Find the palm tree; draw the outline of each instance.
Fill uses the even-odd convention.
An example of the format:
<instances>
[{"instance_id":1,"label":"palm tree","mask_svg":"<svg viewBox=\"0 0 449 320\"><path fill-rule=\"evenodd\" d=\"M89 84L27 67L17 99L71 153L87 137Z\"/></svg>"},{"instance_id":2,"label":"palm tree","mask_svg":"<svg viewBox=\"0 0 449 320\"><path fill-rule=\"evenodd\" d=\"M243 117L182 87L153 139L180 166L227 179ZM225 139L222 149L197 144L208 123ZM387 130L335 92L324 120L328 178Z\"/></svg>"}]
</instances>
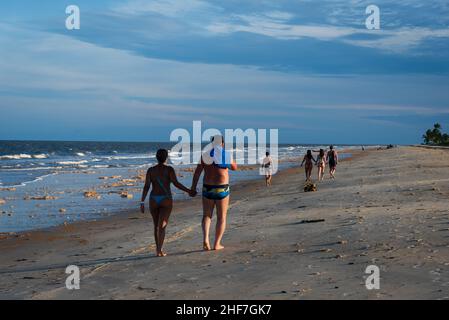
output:
<instances>
[{"instance_id":1,"label":"palm tree","mask_svg":"<svg viewBox=\"0 0 449 320\"><path fill-rule=\"evenodd\" d=\"M433 129L428 129L424 135L423 136L424 144L429 145L436 145L449 144L449 136L446 134L442 134L441 130L442 126L438 123L435 123Z\"/></svg>"},{"instance_id":2,"label":"palm tree","mask_svg":"<svg viewBox=\"0 0 449 320\"><path fill-rule=\"evenodd\" d=\"M449 135L445 133L442 136L442 140L441 144L444 145L449 145Z\"/></svg>"}]
</instances>

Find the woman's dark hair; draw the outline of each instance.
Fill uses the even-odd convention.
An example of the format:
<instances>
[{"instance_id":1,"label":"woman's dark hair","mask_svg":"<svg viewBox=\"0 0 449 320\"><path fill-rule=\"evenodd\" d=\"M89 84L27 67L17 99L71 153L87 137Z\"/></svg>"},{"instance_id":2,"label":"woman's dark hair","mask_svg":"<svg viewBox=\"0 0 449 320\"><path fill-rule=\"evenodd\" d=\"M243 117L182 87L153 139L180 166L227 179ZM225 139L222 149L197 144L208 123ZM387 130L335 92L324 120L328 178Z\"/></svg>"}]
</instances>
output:
<instances>
[{"instance_id":1,"label":"woman's dark hair","mask_svg":"<svg viewBox=\"0 0 449 320\"><path fill-rule=\"evenodd\" d=\"M168 151L165 149L159 149L156 154L156 158L159 164L165 163L168 157Z\"/></svg>"},{"instance_id":2,"label":"woman's dark hair","mask_svg":"<svg viewBox=\"0 0 449 320\"><path fill-rule=\"evenodd\" d=\"M320 149L319 154L321 158L323 158L325 154L323 149Z\"/></svg>"},{"instance_id":3,"label":"woman's dark hair","mask_svg":"<svg viewBox=\"0 0 449 320\"><path fill-rule=\"evenodd\" d=\"M271 154L268 152L266 152L266 156L269 156Z\"/></svg>"},{"instance_id":4,"label":"woman's dark hair","mask_svg":"<svg viewBox=\"0 0 449 320\"><path fill-rule=\"evenodd\" d=\"M307 150L307 156L310 160L312 158L312 154L311 150Z\"/></svg>"},{"instance_id":5,"label":"woman's dark hair","mask_svg":"<svg viewBox=\"0 0 449 320\"><path fill-rule=\"evenodd\" d=\"M330 150L333 150L333 145L331 145L330 148Z\"/></svg>"}]
</instances>

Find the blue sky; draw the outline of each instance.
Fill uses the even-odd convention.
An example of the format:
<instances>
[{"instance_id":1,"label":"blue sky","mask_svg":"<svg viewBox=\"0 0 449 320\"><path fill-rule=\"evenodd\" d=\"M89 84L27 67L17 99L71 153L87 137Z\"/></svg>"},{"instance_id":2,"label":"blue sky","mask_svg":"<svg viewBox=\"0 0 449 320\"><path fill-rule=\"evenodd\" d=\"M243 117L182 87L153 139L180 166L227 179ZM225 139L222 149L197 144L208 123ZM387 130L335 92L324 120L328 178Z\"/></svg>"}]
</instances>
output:
<instances>
[{"instance_id":1,"label":"blue sky","mask_svg":"<svg viewBox=\"0 0 449 320\"><path fill-rule=\"evenodd\" d=\"M314 143L396 143L400 144L419 143L423 132L435 122L440 122L449 132L449 2L441 0L426 1L410 0L401 1L295 0L282 1L246 0L209 1L201 0L48 1L16 0L0 4L0 139L166 141L174 128L191 128L193 120L202 120L204 128L278 128L281 142ZM81 29L70 31L65 28L65 7L71 4L77 4L81 11ZM378 5L381 11L381 30L366 30L365 25L365 8L370 4Z\"/></svg>"}]
</instances>

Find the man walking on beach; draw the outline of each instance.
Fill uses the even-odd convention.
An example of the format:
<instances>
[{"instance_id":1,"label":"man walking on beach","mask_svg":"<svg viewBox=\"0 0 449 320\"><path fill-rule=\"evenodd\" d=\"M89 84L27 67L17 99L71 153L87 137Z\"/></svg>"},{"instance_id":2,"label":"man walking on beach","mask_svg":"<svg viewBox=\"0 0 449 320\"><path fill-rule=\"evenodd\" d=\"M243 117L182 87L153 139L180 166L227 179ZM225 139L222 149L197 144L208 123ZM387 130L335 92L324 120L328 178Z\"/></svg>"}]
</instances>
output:
<instances>
[{"instance_id":1,"label":"man walking on beach","mask_svg":"<svg viewBox=\"0 0 449 320\"><path fill-rule=\"evenodd\" d=\"M226 227L226 219L229 203L230 194L229 179L229 174L228 169L237 170L237 164L231 159L231 155L224 150L224 141L222 136L218 135L212 138L213 149L209 152L203 153L201 160L196 169L193 178L191 190L196 190L199 179L204 169L203 188L202 192L203 214L202 224L203 236L203 250L211 250L209 239L209 230L214 209L217 208L217 219L215 240L213 250L220 250L224 248L221 243Z\"/></svg>"},{"instance_id":2,"label":"man walking on beach","mask_svg":"<svg viewBox=\"0 0 449 320\"><path fill-rule=\"evenodd\" d=\"M269 152L266 152L266 157L263 159L261 167L265 176L266 186L271 186L272 174L272 164L273 162Z\"/></svg>"},{"instance_id":3,"label":"man walking on beach","mask_svg":"<svg viewBox=\"0 0 449 320\"><path fill-rule=\"evenodd\" d=\"M329 169L330 177L331 179L335 179L335 175L336 167L338 163L338 155L336 151L334 149L332 145L330 147L330 151L327 152L327 158L329 165Z\"/></svg>"}]
</instances>

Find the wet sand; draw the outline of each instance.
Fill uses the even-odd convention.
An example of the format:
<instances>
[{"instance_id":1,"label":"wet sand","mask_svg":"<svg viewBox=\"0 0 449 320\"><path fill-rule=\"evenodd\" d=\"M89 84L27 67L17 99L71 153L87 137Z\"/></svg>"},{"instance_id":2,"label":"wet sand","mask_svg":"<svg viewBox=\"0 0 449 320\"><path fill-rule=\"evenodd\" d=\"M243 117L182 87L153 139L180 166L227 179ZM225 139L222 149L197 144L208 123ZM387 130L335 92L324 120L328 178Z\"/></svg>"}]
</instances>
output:
<instances>
[{"instance_id":1,"label":"wet sand","mask_svg":"<svg viewBox=\"0 0 449 320\"><path fill-rule=\"evenodd\" d=\"M170 256L155 258L150 215L131 212L97 221L81 222L42 231L0 236L0 299L15 299L449 299L449 151L407 147L386 150L355 152L353 157L338 164L336 181L326 179L318 185L318 192L303 193L304 168L288 169L274 176L272 188L266 188L263 180L239 184L233 188L227 230L224 240L225 250L218 252L201 251L201 198L176 203L169 227L165 249ZM76 264L81 268L81 290L70 291L65 288L65 266ZM367 290L365 286L365 270L368 265L377 265L380 269L380 290Z\"/></svg>"}]
</instances>

